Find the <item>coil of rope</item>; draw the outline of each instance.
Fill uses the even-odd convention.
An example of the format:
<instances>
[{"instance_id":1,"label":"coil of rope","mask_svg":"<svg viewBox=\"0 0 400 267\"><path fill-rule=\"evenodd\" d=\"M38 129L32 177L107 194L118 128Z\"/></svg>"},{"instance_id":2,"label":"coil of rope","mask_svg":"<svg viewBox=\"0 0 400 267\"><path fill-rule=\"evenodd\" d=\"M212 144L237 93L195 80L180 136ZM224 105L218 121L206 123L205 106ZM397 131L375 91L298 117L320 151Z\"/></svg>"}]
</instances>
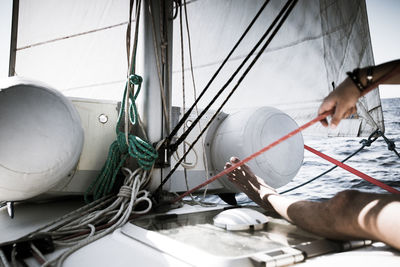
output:
<instances>
[{"instance_id":1,"label":"coil of rope","mask_svg":"<svg viewBox=\"0 0 400 267\"><path fill-rule=\"evenodd\" d=\"M125 163L129 156L137 160L139 166L145 170L150 170L157 158L157 152L151 144L135 135L128 133L128 145L126 141L125 133L120 130L121 126L121 121L125 112L121 109L116 128L117 138L111 145L107 159L97 179L89 187L85 194L85 200L89 201L89 195L93 193L93 199L96 200L110 193L115 183L116 177L124 163ZM130 103L129 112L129 120L132 125L137 124L138 117L137 108L135 102L137 97L140 92L142 80L140 76L134 74L129 76L129 79L125 88L122 104L123 108L125 104L126 95L129 94ZM129 86L128 83L139 86L135 94L135 95L128 91Z\"/></svg>"}]
</instances>

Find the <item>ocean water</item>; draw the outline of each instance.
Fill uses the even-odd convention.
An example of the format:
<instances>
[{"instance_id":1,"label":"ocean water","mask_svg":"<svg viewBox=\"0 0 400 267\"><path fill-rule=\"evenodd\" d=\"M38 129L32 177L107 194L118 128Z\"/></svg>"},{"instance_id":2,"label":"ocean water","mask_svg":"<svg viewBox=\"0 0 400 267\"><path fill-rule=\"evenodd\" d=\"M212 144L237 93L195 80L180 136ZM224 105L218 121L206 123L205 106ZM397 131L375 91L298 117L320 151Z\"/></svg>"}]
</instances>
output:
<instances>
[{"instance_id":1,"label":"ocean water","mask_svg":"<svg viewBox=\"0 0 400 267\"><path fill-rule=\"evenodd\" d=\"M400 160L393 151L389 151L386 143L382 137L379 137L371 146L366 148L345 163L350 166L366 174L399 190L400 190ZM386 191L338 167L329 173L310 183L285 195L298 197L298 198L314 200L322 200L330 198L338 192L348 189L355 189L368 192L376 192L385 193ZM305 138L305 144L334 158L340 161L361 147L360 141L365 138L317 138ZM394 141L397 146L397 151L400 152L400 98L394 98L390 99L382 99L382 104L385 123L385 136ZM282 191L291 188L312 178L332 167L332 164L305 150L304 163L299 172L292 182L281 188L277 191Z\"/></svg>"}]
</instances>

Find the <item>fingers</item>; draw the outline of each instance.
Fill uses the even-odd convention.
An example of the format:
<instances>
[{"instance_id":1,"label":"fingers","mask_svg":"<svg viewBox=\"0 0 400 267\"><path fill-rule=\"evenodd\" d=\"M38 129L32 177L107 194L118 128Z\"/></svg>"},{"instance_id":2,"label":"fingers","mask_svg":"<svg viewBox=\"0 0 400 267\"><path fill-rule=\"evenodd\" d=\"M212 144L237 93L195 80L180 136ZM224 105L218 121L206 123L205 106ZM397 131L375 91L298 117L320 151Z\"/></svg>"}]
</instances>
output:
<instances>
[{"instance_id":1,"label":"fingers","mask_svg":"<svg viewBox=\"0 0 400 267\"><path fill-rule=\"evenodd\" d=\"M244 177L249 176L246 174L252 174L252 172L249 167L245 164L243 164L235 169L235 170L240 171L242 176ZM238 164L241 160L239 158L235 157L231 157L230 160L231 163L230 167L235 164Z\"/></svg>"},{"instance_id":2,"label":"fingers","mask_svg":"<svg viewBox=\"0 0 400 267\"><path fill-rule=\"evenodd\" d=\"M342 108L337 108L334 113L332 117L331 124L331 128L335 129L341 120L343 119L346 112L347 111Z\"/></svg>"},{"instance_id":3,"label":"fingers","mask_svg":"<svg viewBox=\"0 0 400 267\"><path fill-rule=\"evenodd\" d=\"M318 111L318 115L320 115L328 111L334 110L336 105L336 101L328 97L327 97L321 105ZM328 126L328 122L326 118L320 121L323 126L326 127Z\"/></svg>"},{"instance_id":4,"label":"fingers","mask_svg":"<svg viewBox=\"0 0 400 267\"><path fill-rule=\"evenodd\" d=\"M342 119L346 118L355 113L356 113L357 110L355 106L341 106L339 109L339 107L336 109L331 121L331 126L333 129L336 128L339 123Z\"/></svg>"},{"instance_id":5,"label":"fingers","mask_svg":"<svg viewBox=\"0 0 400 267\"><path fill-rule=\"evenodd\" d=\"M342 83L325 98L319 109L318 115L330 110L335 110L330 124L332 128L336 128L336 127L342 119L347 117L357 111L355 107L358 100L361 95L361 93L350 78L346 78ZM328 125L327 120L320 121L324 126Z\"/></svg>"},{"instance_id":6,"label":"fingers","mask_svg":"<svg viewBox=\"0 0 400 267\"><path fill-rule=\"evenodd\" d=\"M228 173L227 174L228 178L234 178L234 176L235 176L233 172L234 170ZM227 162L224 167L224 169L228 169L228 168L232 167L232 164L228 162Z\"/></svg>"},{"instance_id":7,"label":"fingers","mask_svg":"<svg viewBox=\"0 0 400 267\"><path fill-rule=\"evenodd\" d=\"M340 101L336 101L329 99L325 99L323 103L321 105L318 111L319 115L331 110L333 110L333 112L332 119L330 123L332 129L336 128L339 123L342 119L346 118L355 113L356 113L357 110L355 106L349 106L345 104L347 103L341 103ZM323 126L326 127L329 125L327 120L325 119L320 121Z\"/></svg>"},{"instance_id":8,"label":"fingers","mask_svg":"<svg viewBox=\"0 0 400 267\"><path fill-rule=\"evenodd\" d=\"M236 157L231 157L230 160L231 163L236 164L240 162L240 159Z\"/></svg>"},{"instance_id":9,"label":"fingers","mask_svg":"<svg viewBox=\"0 0 400 267\"><path fill-rule=\"evenodd\" d=\"M336 101L330 97L328 96L329 97L325 98L323 102L320 106L318 111L318 115L320 115L326 112L334 109L336 105Z\"/></svg>"},{"instance_id":10,"label":"fingers","mask_svg":"<svg viewBox=\"0 0 400 267\"><path fill-rule=\"evenodd\" d=\"M248 175L246 174L247 168L246 169L244 168L248 166L242 165L227 173L229 180L233 181L237 181L237 178L241 177L245 177ZM224 169L226 169L230 168L234 165L240 162L240 159L236 157L231 157L230 160L230 162L226 162Z\"/></svg>"}]
</instances>

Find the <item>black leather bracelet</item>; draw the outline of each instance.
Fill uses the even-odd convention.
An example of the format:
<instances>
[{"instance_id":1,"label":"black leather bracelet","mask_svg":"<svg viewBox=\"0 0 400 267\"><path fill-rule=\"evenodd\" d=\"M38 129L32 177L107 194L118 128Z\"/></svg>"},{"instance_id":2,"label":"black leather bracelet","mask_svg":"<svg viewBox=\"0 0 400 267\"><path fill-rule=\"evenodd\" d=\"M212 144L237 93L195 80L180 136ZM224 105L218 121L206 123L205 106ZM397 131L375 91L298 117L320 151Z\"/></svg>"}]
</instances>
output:
<instances>
[{"instance_id":1,"label":"black leather bracelet","mask_svg":"<svg viewBox=\"0 0 400 267\"><path fill-rule=\"evenodd\" d=\"M353 72L348 72L346 73L355 85L360 92L363 93L366 89L366 88L361 82L359 78L359 69L357 68L352 71Z\"/></svg>"},{"instance_id":2,"label":"black leather bracelet","mask_svg":"<svg viewBox=\"0 0 400 267\"><path fill-rule=\"evenodd\" d=\"M367 85L368 85L372 84L373 80L373 72L374 66L369 66L367 69L366 79L367 81Z\"/></svg>"}]
</instances>

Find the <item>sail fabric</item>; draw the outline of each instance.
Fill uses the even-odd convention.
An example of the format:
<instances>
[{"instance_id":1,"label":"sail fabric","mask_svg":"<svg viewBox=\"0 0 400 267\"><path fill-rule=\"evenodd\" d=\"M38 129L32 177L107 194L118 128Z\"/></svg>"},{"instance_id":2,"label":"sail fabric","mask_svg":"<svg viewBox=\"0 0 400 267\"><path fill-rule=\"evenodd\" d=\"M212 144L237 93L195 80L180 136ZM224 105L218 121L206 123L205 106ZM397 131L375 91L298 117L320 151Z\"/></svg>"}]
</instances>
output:
<instances>
[{"instance_id":1,"label":"sail fabric","mask_svg":"<svg viewBox=\"0 0 400 267\"><path fill-rule=\"evenodd\" d=\"M332 82L337 86L346 76L346 72L358 67L374 65L366 8L364 0L349 1L343 0L303 0L298 2L290 15L267 49L250 71L224 109L227 113L237 109L249 108L257 106L270 106L278 108L288 113L300 124L304 123L316 117L318 108L321 102L333 89ZM187 9L192 49L193 65L198 95L227 55L262 5L264 1L258 0L249 1L231 0L202 0L198 1L188 1ZM360 100L358 115L345 120L334 130L327 130L319 125L307 130L308 134L339 136L366 136L378 127L383 128L383 117L378 89L374 90ZM253 27L210 88L199 107L205 107L250 51L287 1L271 0ZM182 81L179 19L175 19L174 24L173 105L182 106ZM184 65L186 106L193 102L194 96L190 73L188 50L185 48ZM228 94L227 93L212 107L217 108ZM235 85L239 75L227 89L228 91ZM183 31L184 44L187 44L186 30Z\"/></svg>"},{"instance_id":2,"label":"sail fabric","mask_svg":"<svg viewBox=\"0 0 400 267\"><path fill-rule=\"evenodd\" d=\"M223 111L229 112L238 109L260 106L272 106L287 112L300 124L313 118L321 101L332 89L332 83L339 84L352 69L374 64L370 39L366 9L364 0L301 0L296 6L274 39L244 80ZM15 74L48 83L68 96L98 99L121 100L126 79L127 67L126 42L126 29L129 16L129 0L35 0L19 0L17 43ZM187 1L188 19L190 31L197 95L199 94L262 5L262 0L243 1L239 0L198 0ZM378 89L374 90L361 99L358 115L342 122L336 130L327 131L317 124L308 133L341 136L366 136L379 126L383 131L383 119ZM198 107L205 107L249 52L281 9L285 1L271 0L253 28L234 54ZM182 106L182 83L179 16L174 21L173 39L172 100L173 106ZM183 33L185 52L184 63L186 106L193 102L194 94L190 76L187 37L185 29ZM222 99L212 107L217 108Z\"/></svg>"},{"instance_id":3,"label":"sail fabric","mask_svg":"<svg viewBox=\"0 0 400 267\"><path fill-rule=\"evenodd\" d=\"M126 30L129 17L129 0L87 0L83 1L77 0L39 0L35 1L25 0L19 0L18 26L16 60L15 71L16 75L24 76L45 82L53 86L68 96L98 99L121 100L126 79L127 67L126 42Z\"/></svg>"}]
</instances>

